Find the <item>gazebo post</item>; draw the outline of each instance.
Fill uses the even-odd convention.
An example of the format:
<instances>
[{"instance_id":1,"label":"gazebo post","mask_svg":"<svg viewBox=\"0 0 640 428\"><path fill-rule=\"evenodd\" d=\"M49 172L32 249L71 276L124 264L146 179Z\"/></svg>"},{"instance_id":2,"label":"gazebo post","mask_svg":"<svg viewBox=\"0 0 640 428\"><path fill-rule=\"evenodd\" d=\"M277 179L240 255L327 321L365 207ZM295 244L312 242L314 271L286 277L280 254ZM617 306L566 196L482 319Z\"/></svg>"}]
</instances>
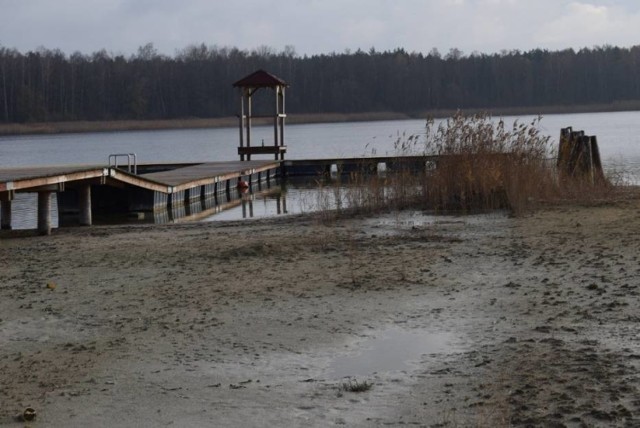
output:
<instances>
[{"instance_id":1,"label":"gazebo post","mask_svg":"<svg viewBox=\"0 0 640 428\"><path fill-rule=\"evenodd\" d=\"M245 111L244 100L245 96L243 91L240 95L241 111L239 117L239 138L240 148L244 148L244 137L245 115ZM241 161L244 161L244 154L240 154Z\"/></svg>"},{"instance_id":2,"label":"gazebo post","mask_svg":"<svg viewBox=\"0 0 640 428\"><path fill-rule=\"evenodd\" d=\"M280 98L280 86L275 88L276 93L275 100L275 109L276 113L274 117L274 146L276 147L280 145L279 140L279 130ZM274 155L277 161L279 157L277 151Z\"/></svg>"},{"instance_id":3,"label":"gazebo post","mask_svg":"<svg viewBox=\"0 0 640 428\"><path fill-rule=\"evenodd\" d=\"M252 102L251 98L253 94L250 88L247 88L244 90L245 94L247 107L246 130L246 147L249 148L251 147L251 142L252 108ZM247 160L251 160L251 152L250 149L247 153Z\"/></svg>"},{"instance_id":4,"label":"gazebo post","mask_svg":"<svg viewBox=\"0 0 640 428\"><path fill-rule=\"evenodd\" d=\"M285 112L285 88L286 87L282 86L278 95L278 99L280 100L280 107L278 117L279 117L280 137L279 145L284 148L284 133L286 113ZM280 160L284 160L284 151L280 153ZM277 160L277 153L276 158ZM278 144L278 142L275 143Z\"/></svg>"}]
</instances>

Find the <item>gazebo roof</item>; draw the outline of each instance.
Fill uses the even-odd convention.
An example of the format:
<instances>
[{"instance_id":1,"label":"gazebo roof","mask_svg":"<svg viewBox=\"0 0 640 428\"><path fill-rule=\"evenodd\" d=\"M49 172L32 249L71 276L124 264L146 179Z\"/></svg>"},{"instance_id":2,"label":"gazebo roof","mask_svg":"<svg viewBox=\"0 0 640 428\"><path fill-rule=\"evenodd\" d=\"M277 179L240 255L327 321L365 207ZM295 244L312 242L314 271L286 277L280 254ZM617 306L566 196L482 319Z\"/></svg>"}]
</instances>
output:
<instances>
[{"instance_id":1,"label":"gazebo roof","mask_svg":"<svg viewBox=\"0 0 640 428\"><path fill-rule=\"evenodd\" d=\"M233 84L233 87L249 87L260 88L267 87L272 88L280 86L288 87L290 85L280 78L261 69L239 80Z\"/></svg>"}]
</instances>

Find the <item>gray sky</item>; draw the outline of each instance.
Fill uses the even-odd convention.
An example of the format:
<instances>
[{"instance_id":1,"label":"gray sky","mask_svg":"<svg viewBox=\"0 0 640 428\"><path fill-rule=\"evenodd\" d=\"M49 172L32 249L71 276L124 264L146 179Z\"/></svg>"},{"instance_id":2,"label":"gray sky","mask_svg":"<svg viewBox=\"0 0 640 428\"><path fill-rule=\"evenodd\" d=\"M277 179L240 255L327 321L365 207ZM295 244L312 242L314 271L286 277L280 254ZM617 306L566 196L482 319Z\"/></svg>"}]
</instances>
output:
<instances>
[{"instance_id":1,"label":"gray sky","mask_svg":"<svg viewBox=\"0 0 640 428\"><path fill-rule=\"evenodd\" d=\"M58 48L68 54L77 51L87 54L103 49L111 53L128 55L136 52L138 47L151 42L160 53L171 55L191 44L231 46L249 50L262 46L269 46L280 52L287 45L293 46L298 54L342 52L348 49L385 50L402 47L409 51L428 53L434 46L443 54L455 47L468 54L474 51L490 53L513 49L528 50L536 47L557 50L571 47L577 49L607 44L627 47L640 44L640 0L191 0L0 0L0 45L22 51L34 50L41 46L51 49Z\"/></svg>"}]
</instances>

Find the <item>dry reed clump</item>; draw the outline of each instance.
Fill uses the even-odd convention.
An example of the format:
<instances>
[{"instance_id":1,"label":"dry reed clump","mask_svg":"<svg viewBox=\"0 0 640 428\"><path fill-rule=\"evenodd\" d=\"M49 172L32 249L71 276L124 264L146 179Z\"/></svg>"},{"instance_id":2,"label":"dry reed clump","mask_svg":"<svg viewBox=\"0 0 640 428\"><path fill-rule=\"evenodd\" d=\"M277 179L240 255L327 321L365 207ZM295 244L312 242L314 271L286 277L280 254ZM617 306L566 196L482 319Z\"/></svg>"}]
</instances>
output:
<instances>
[{"instance_id":1,"label":"dry reed clump","mask_svg":"<svg viewBox=\"0 0 640 428\"><path fill-rule=\"evenodd\" d=\"M347 181L338 180L333 186L340 186L340 200L337 207L338 215L345 209L350 213L355 213L412 208L433 210L437 212L473 212L500 209L510 210L515 216L524 213L543 203L566 201L577 203L598 201L611 193L612 185L609 179L593 181L581 176L563 177L557 171L549 136L542 135L538 128L540 116L528 123L516 121L509 128L503 120L495 121L486 114L466 116L459 112L436 127L433 119L428 120L424 135L414 136L399 135L395 144L396 157L383 174L371 174L370 159L363 159L362 172L352 173Z\"/></svg>"},{"instance_id":2,"label":"dry reed clump","mask_svg":"<svg viewBox=\"0 0 640 428\"><path fill-rule=\"evenodd\" d=\"M345 197L351 210L356 212L392 209L418 208L439 211L469 211L499 209L509 209L516 213L523 212L539 199L551 197L558 189L553 170L549 165L549 137L541 135L536 126L540 119L534 120L530 125L514 122L512 129L507 129L503 120L496 123L487 115L466 116L458 113L435 128L433 120L428 120L424 137L400 135L395 143L396 159L383 175L353 174L345 191Z\"/></svg>"},{"instance_id":3,"label":"dry reed clump","mask_svg":"<svg viewBox=\"0 0 640 428\"><path fill-rule=\"evenodd\" d=\"M514 122L511 128L507 128L503 120L494 123L488 115L465 116L459 112L434 130L433 121L428 121L426 136L426 154L437 157L436 166L424 178L424 197L426 204L437 210L509 209L516 214L525 211L537 201L551 197L558 189L553 170L549 165L548 159L551 153L548 136L541 135L537 127L540 118L536 118L529 124Z\"/></svg>"}]
</instances>

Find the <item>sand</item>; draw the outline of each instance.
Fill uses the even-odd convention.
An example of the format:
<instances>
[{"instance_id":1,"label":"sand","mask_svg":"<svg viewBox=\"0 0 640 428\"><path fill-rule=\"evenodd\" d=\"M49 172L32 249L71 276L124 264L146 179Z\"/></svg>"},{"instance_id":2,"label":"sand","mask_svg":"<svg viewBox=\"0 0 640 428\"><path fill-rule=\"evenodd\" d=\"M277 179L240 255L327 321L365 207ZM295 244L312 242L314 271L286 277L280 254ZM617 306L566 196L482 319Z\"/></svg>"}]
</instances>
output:
<instances>
[{"instance_id":1,"label":"sand","mask_svg":"<svg viewBox=\"0 0 640 428\"><path fill-rule=\"evenodd\" d=\"M602 205L551 207L517 219L500 212L486 215L433 217L416 211L331 221L309 216L235 222L148 226L119 226L63 229L46 238L5 232L0 235L0 426L94 427L175 426L257 427L262 426L429 426L640 426L639 366L640 200L632 198ZM35 421L25 423L19 417L27 406L37 410ZM356 383L367 391L350 391Z\"/></svg>"}]
</instances>

